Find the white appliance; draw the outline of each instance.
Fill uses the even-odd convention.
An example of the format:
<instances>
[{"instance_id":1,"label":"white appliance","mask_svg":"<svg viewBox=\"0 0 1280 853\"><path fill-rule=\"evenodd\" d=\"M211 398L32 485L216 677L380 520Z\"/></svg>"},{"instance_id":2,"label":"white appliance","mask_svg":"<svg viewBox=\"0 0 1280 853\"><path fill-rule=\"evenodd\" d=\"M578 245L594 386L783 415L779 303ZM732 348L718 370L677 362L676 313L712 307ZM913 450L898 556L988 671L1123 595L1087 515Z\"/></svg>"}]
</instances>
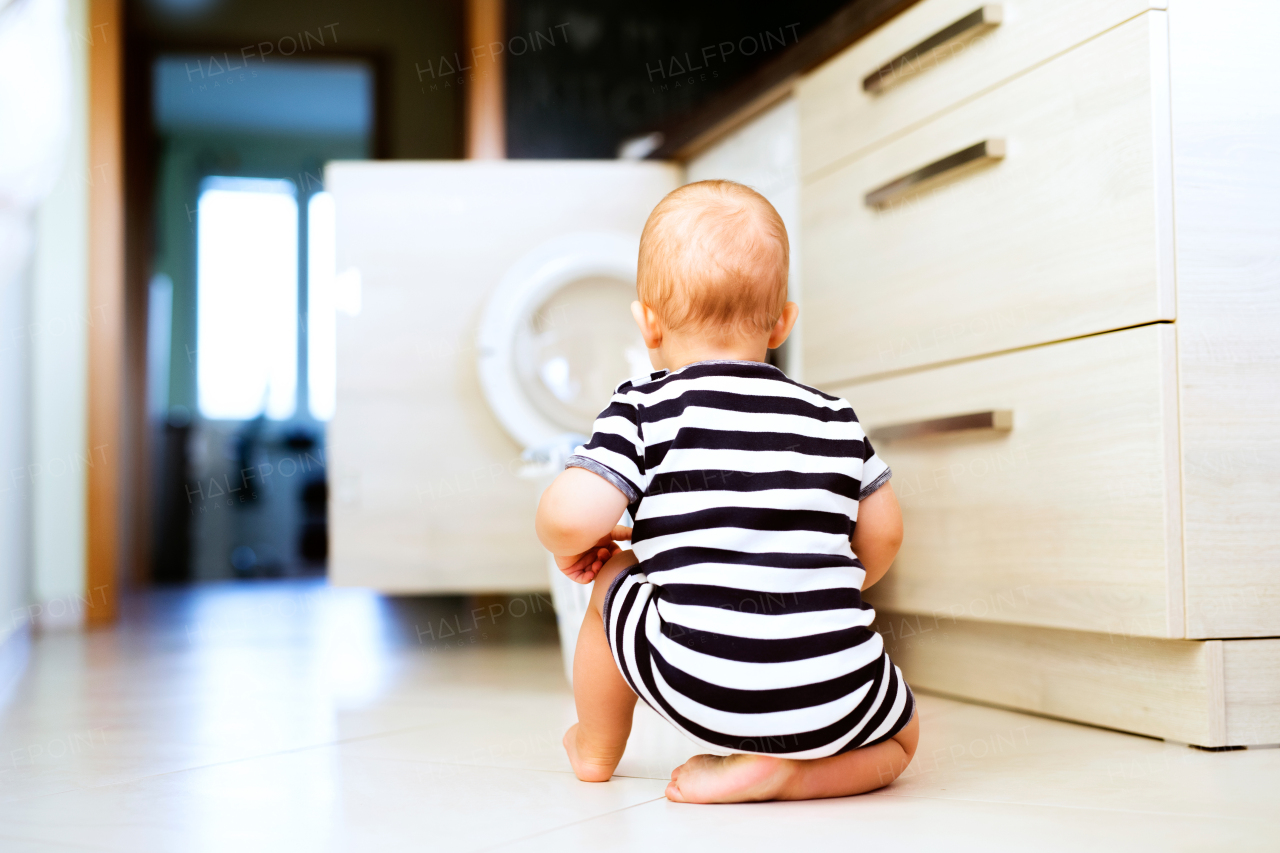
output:
<instances>
[{"instance_id":1,"label":"white appliance","mask_svg":"<svg viewBox=\"0 0 1280 853\"><path fill-rule=\"evenodd\" d=\"M589 428L617 382L650 369L642 342L629 315L640 231L653 206L682 180L678 166L653 162L465 161L461 162L338 162L326 167L326 186L336 201L339 280L360 290L340 300L359 309L337 319L337 407L329 433L331 581L397 593L472 593L547 590L548 560L532 531L539 489ZM586 588L556 588L560 605L570 600L579 615Z\"/></svg>"}]
</instances>

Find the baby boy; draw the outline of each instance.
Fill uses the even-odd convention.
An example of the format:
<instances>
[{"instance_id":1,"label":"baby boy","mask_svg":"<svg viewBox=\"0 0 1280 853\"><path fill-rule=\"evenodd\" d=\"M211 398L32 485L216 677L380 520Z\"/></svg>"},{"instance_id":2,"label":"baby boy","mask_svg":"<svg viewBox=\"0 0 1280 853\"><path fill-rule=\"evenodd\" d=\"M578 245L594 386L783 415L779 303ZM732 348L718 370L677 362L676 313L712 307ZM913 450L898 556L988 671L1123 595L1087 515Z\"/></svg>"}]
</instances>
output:
<instances>
[{"instance_id":1,"label":"baby boy","mask_svg":"<svg viewBox=\"0 0 1280 853\"><path fill-rule=\"evenodd\" d=\"M901 774L911 760L919 737L913 695L870 625L875 615L860 593L886 573L902 539L901 517L886 465L875 453L848 402L792 381L765 358L787 338L798 316L797 304L786 301L789 248L785 227L772 205L752 189L727 181L703 181L674 190L652 211L641 237L634 315L656 372L622 383L595 423L592 436L543 495L537 514L537 534L567 576L581 583L596 581L575 652L574 689L578 720L563 740L576 775L584 781L608 781L624 752L637 696L695 742L728 755L698 755L673 771L666 796L678 802L729 802L846 796L882 787ZM613 542L630 539L634 550L621 552ZM618 526L628 508L635 528Z\"/></svg>"}]
</instances>

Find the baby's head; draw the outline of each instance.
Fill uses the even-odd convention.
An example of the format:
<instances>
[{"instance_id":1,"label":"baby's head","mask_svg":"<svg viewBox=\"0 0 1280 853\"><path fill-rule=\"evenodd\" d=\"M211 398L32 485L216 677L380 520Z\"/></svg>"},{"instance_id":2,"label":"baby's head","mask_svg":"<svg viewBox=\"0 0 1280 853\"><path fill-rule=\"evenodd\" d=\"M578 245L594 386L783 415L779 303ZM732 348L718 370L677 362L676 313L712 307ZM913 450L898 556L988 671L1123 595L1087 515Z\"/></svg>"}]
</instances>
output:
<instances>
[{"instance_id":1,"label":"baby's head","mask_svg":"<svg viewBox=\"0 0 1280 853\"><path fill-rule=\"evenodd\" d=\"M717 350L763 350L778 346L789 332L797 310L787 299L789 247L785 226L773 206L756 191L732 181L710 180L685 185L668 194L650 214L641 237L637 281L638 302L633 308L650 349L658 349L666 339L676 338L697 350L699 343Z\"/></svg>"}]
</instances>

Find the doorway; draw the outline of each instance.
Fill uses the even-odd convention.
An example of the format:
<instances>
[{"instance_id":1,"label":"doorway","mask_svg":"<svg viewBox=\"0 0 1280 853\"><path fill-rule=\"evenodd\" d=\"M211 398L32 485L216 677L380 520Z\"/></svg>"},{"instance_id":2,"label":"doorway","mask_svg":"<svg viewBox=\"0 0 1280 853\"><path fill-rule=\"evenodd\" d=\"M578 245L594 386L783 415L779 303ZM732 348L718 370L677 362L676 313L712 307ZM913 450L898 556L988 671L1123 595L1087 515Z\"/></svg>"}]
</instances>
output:
<instances>
[{"instance_id":1,"label":"doorway","mask_svg":"<svg viewBox=\"0 0 1280 853\"><path fill-rule=\"evenodd\" d=\"M148 308L148 404L152 433L152 576L158 582L323 575L327 556L327 422L333 413L334 209L323 183L323 166L332 159L368 159L374 150L374 67L357 59L280 61L234 72L215 68L207 55L164 54L152 64L152 107L158 151L155 191L155 240Z\"/></svg>"}]
</instances>

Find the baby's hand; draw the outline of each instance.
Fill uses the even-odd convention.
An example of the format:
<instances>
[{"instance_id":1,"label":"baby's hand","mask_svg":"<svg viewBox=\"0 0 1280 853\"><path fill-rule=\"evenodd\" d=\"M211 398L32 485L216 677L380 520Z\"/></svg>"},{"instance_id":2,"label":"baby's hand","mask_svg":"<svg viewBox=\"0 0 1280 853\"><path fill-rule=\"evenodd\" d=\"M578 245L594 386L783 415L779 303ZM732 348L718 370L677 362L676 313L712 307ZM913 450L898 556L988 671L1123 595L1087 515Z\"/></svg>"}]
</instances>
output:
<instances>
[{"instance_id":1,"label":"baby's hand","mask_svg":"<svg viewBox=\"0 0 1280 853\"><path fill-rule=\"evenodd\" d=\"M621 550L615 541L630 541L633 529L618 524L608 535L602 537L595 545L579 555L555 556L556 564L564 574L575 582L583 584L590 583L608 560Z\"/></svg>"}]
</instances>

